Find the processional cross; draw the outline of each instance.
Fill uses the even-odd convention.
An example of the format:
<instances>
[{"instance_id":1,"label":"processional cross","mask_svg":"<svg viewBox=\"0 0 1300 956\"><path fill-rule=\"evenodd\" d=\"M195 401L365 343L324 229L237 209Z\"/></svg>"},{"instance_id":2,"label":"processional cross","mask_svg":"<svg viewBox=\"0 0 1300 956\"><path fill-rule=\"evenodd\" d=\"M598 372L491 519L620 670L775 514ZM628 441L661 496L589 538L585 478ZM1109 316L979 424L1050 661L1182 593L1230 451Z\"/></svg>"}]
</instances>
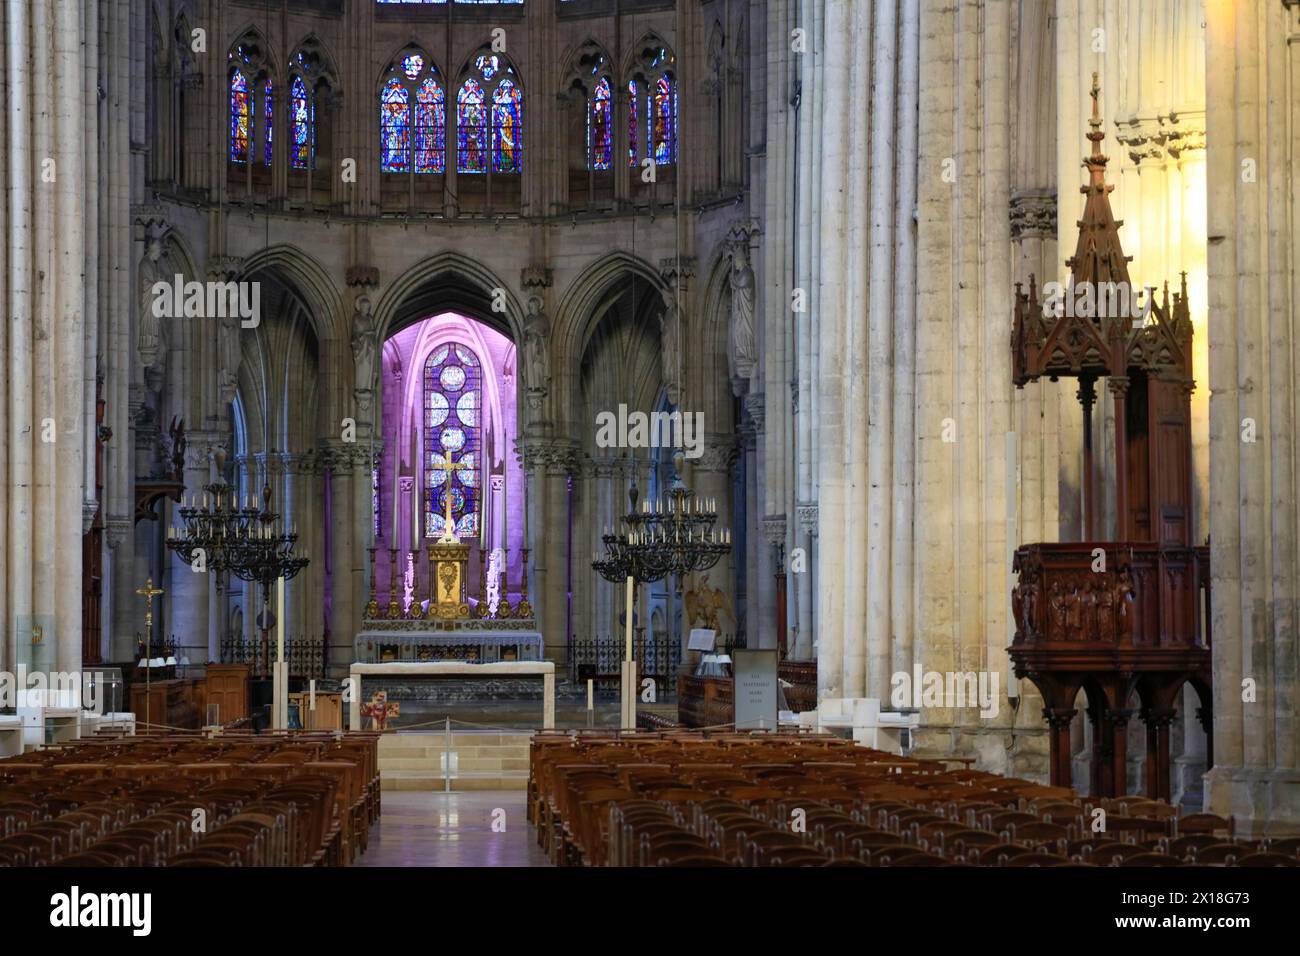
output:
<instances>
[{"instance_id":1,"label":"processional cross","mask_svg":"<svg viewBox=\"0 0 1300 956\"><path fill-rule=\"evenodd\" d=\"M451 488L450 484L452 473L458 471L472 470L474 466L470 463L463 462L459 464L453 463L450 452L445 450L443 468L447 473L447 478L444 489L445 505L445 520L444 531L440 541L445 542L459 542L455 534L452 518Z\"/></svg>"},{"instance_id":2,"label":"processional cross","mask_svg":"<svg viewBox=\"0 0 1300 956\"><path fill-rule=\"evenodd\" d=\"M153 618L152 609L153 599L164 593L163 589L154 588L152 578L148 576L145 587L136 589L135 593L145 596L147 600L145 661L146 675L146 727L151 723L151 698L150 687L151 683L152 637Z\"/></svg>"}]
</instances>

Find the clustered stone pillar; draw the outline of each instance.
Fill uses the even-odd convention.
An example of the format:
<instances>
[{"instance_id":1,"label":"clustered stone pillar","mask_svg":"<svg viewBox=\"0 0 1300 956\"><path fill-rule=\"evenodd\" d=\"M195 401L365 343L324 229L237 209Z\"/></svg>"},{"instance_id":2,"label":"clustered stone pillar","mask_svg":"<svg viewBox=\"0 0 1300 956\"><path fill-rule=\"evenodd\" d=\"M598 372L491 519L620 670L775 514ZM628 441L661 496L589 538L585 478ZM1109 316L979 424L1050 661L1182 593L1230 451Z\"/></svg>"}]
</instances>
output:
<instances>
[{"instance_id":1,"label":"clustered stone pillar","mask_svg":"<svg viewBox=\"0 0 1300 956\"><path fill-rule=\"evenodd\" d=\"M88 306L86 276L97 274L100 244L92 199L87 192L88 175L97 169L98 138L89 137L99 105L84 64L98 62L100 37L92 13L76 0L53 0L44 4L10 4L4 22L3 66L7 130L0 145L8 178L7 198L0 210L0 240L6 244L6 268L0 276L0 300L5 301L6 329L0 335L0 376L6 383L0 403L0 508L7 519L0 554L0 664L11 670L20 661L76 670L81 661L81 539L86 501L86 464L94 449L94 377L81 374L93 364L98 322L91 302Z\"/></svg>"},{"instance_id":2,"label":"clustered stone pillar","mask_svg":"<svg viewBox=\"0 0 1300 956\"><path fill-rule=\"evenodd\" d=\"M1213 608L1213 767L1205 777L1207 810L1237 817L1239 835L1300 833L1300 737L1297 733L1296 606L1300 581L1297 500L1293 469L1298 428L1295 311L1300 295L1293 199L1300 189L1300 169L1291 162L1296 150L1294 118L1300 111L1300 5L1293 3L1236 4L1228 0L1206 0L1208 235L1219 238L1209 247L1210 529Z\"/></svg>"}]
</instances>

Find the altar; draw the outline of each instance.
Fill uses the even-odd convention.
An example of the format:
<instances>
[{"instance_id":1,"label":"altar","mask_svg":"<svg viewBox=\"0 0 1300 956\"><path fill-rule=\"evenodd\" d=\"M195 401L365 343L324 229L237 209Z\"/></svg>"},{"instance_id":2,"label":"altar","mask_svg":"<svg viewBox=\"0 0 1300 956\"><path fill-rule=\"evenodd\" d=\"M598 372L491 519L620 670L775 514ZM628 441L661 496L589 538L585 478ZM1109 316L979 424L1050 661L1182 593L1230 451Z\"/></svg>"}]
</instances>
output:
<instances>
[{"instance_id":1,"label":"altar","mask_svg":"<svg viewBox=\"0 0 1300 956\"><path fill-rule=\"evenodd\" d=\"M438 622L416 619L378 620L367 620L354 639L354 660L362 663L407 662L458 660L479 663L521 661L541 661L543 656L542 634L535 627L535 622L484 619Z\"/></svg>"}]
</instances>

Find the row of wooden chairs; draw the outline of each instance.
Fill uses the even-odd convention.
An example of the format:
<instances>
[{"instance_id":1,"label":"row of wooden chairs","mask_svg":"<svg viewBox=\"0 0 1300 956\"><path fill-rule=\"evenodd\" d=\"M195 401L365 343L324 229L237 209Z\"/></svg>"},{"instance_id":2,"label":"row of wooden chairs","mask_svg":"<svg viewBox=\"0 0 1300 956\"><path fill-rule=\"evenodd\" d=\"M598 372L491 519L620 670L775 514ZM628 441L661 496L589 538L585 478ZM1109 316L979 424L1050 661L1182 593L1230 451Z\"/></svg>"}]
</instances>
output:
<instances>
[{"instance_id":1,"label":"row of wooden chairs","mask_svg":"<svg viewBox=\"0 0 1300 956\"><path fill-rule=\"evenodd\" d=\"M1068 790L948 765L941 761L901 758L821 735L733 734L715 736L665 732L644 734L546 734L535 736L531 753L528 815L549 858L559 865L730 865L1283 866L1300 865L1300 840L1246 842L1235 840L1232 820L1205 813L1183 817L1169 804L1138 797L1092 802Z\"/></svg>"},{"instance_id":2,"label":"row of wooden chairs","mask_svg":"<svg viewBox=\"0 0 1300 956\"><path fill-rule=\"evenodd\" d=\"M0 865L123 866L258 866L345 865L365 849L369 828L380 813L376 734L303 733L203 738L164 735L89 739L0 761Z\"/></svg>"}]
</instances>

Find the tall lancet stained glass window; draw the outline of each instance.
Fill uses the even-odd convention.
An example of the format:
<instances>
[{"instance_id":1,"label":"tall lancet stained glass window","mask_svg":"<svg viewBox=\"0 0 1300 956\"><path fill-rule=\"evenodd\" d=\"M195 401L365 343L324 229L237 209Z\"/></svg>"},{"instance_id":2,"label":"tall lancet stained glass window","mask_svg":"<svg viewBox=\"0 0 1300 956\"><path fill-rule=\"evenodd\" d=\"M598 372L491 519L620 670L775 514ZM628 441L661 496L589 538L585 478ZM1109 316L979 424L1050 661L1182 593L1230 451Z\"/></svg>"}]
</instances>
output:
<instances>
[{"instance_id":1,"label":"tall lancet stained glass window","mask_svg":"<svg viewBox=\"0 0 1300 956\"><path fill-rule=\"evenodd\" d=\"M308 89L301 75L295 75L291 86L291 131L290 158L292 169L305 169L314 168L314 96Z\"/></svg>"},{"instance_id":2,"label":"tall lancet stained glass window","mask_svg":"<svg viewBox=\"0 0 1300 956\"><path fill-rule=\"evenodd\" d=\"M479 533L482 381L482 369L478 357L467 347L458 343L447 343L436 348L426 361L424 373L424 417L425 531L427 537L443 534L448 496L450 496L452 519L458 537L471 537ZM445 465L448 453L455 467L449 475Z\"/></svg>"},{"instance_id":3,"label":"tall lancet stained glass window","mask_svg":"<svg viewBox=\"0 0 1300 956\"><path fill-rule=\"evenodd\" d=\"M493 171L501 173L522 173L522 93L510 79L503 79L498 86L493 98Z\"/></svg>"},{"instance_id":4,"label":"tall lancet stained glass window","mask_svg":"<svg viewBox=\"0 0 1300 956\"><path fill-rule=\"evenodd\" d=\"M653 87L649 118L650 122L649 142L656 165L666 165L676 163L676 133L677 97L674 83L671 75L662 75L656 80Z\"/></svg>"},{"instance_id":5,"label":"tall lancet stained glass window","mask_svg":"<svg viewBox=\"0 0 1300 956\"><path fill-rule=\"evenodd\" d=\"M443 89L433 76L427 76L417 90L414 132L415 173L440 173L444 172L445 146L445 99Z\"/></svg>"},{"instance_id":6,"label":"tall lancet stained glass window","mask_svg":"<svg viewBox=\"0 0 1300 956\"><path fill-rule=\"evenodd\" d=\"M638 141L638 87L635 79L629 81L627 89L628 93L628 143L629 165L634 167L638 165L637 147Z\"/></svg>"},{"instance_id":7,"label":"tall lancet stained glass window","mask_svg":"<svg viewBox=\"0 0 1300 956\"><path fill-rule=\"evenodd\" d=\"M271 166L273 159L273 83L269 78L265 80L263 92L264 116L264 165Z\"/></svg>"},{"instance_id":8,"label":"tall lancet stained glass window","mask_svg":"<svg viewBox=\"0 0 1300 956\"><path fill-rule=\"evenodd\" d=\"M408 94L401 82L394 76L385 86L381 95L381 170L385 172L406 172L409 168L410 138L410 114Z\"/></svg>"},{"instance_id":9,"label":"tall lancet stained glass window","mask_svg":"<svg viewBox=\"0 0 1300 956\"><path fill-rule=\"evenodd\" d=\"M458 95L457 118L458 152L458 171L464 173L479 173L486 172L488 149L488 118L483 88L471 77L462 86Z\"/></svg>"},{"instance_id":10,"label":"tall lancet stained glass window","mask_svg":"<svg viewBox=\"0 0 1300 956\"><path fill-rule=\"evenodd\" d=\"M250 151L252 120L252 101L247 79L241 70L236 69L231 75L230 84L230 157L232 162L243 163L248 162Z\"/></svg>"},{"instance_id":11,"label":"tall lancet stained glass window","mask_svg":"<svg viewBox=\"0 0 1300 956\"><path fill-rule=\"evenodd\" d=\"M589 105L588 120L588 168L595 171L606 171L612 168L613 144L613 129L612 92L609 78L602 78L596 85Z\"/></svg>"}]
</instances>

